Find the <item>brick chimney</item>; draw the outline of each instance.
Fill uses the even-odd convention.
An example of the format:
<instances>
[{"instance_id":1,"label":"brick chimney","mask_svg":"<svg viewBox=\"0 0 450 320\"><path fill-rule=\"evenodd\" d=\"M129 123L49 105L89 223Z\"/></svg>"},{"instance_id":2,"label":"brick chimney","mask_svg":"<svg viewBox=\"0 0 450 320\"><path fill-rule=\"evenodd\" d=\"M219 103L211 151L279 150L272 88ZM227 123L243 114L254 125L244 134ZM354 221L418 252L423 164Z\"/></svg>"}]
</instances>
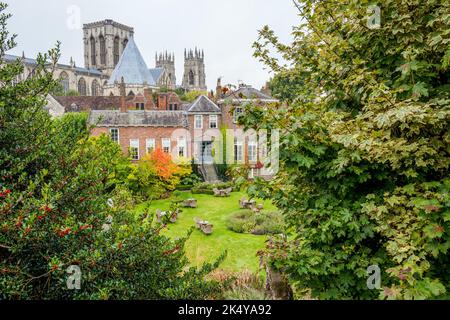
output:
<instances>
[{"instance_id":1,"label":"brick chimney","mask_svg":"<svg viewBox=\"0 0 450 320\"><path fill-rule=\"evenodd\" d=\"M122 76L121 81L121 82L119 86L120 90L120 112L124 113L128 111L127 105L126 102L126 92L124 79Z\"/></svg>"},{"instance_id":2,"label":"brick chimney","mask_svg":"<svg viewBox=\"0 0 450 320\"><path fill-rule=\"evenodd\" d=\"M144 110L154 110L155 108L155 104L153 100L153 93L152 89L147 89L149 88L145 89L144 90L144 97L145 101Z\"/></svg>"}]
</instances>

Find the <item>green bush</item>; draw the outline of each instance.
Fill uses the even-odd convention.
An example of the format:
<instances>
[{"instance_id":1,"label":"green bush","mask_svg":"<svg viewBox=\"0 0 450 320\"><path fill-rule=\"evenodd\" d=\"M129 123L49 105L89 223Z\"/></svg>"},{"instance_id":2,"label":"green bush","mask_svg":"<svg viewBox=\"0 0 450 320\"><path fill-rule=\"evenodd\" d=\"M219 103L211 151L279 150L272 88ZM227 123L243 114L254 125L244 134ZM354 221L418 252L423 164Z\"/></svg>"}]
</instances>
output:
<instances>
[{"instance_id":1,"label":"green bush","mask_svg":"<svg viewBox=\"0 0 450 320\"><path fill-rule=\"evenodd\" d=\"M256 235L273 234L279 234L283 232L284 224L282 216L279 212L269 212L263 211L259 213L256 213L251 210L241 210L230 215L227 220L227 227L228 229L238 233L251 233Z\"/></svg>"},{"instance_id":2,"label":"green bush","mask_svg":"<svg viewBox=\"0 0 450 320\"><path fill-rule=\"evenodd\" d=\"M106 136L89 139L86 130L80 130L78 117L69 117L63 121L54 121L44 109L47 94L56 86L51 69L56 65L59 55L58 47L46 54L38 56L34 76L18 83L12 83L12 79L23 73L23 61L7 63L3 60L4 51L14 48L14 39L10 39L6 27L8 16L3 12L7 6L0 2L0 128L0 300L12 300L127 299L202 299L214 297L221 289L221 284L204 279L224 257L212 264L206 264L198 268L191 268L184 252L184 245L187 237L177 240L171 240L160 233L160 226L151 224L153 216L147 211L137 217L128 210L130 194L120 183L122 170L116 167L121 154L119 146ZM81 270L81 290L70 290L67 285L70 270L76 266Z\"/></svg>"},{"instance_id":3,"label":"green bush","mask_svg":"<svg viewBox=\"0 0 450 320\"><path fill-rule=\"evenodd\" d=\"M274 242L267 251L269 261L288 275L291 282L299 291L309 289L313 298L326 299L439 299L448 297L450 288L450 259L449 171L450 165L450 66L448 1L424 0L412 7L409 1L378 1L382 17L381 25L378 30L367 28L367 10L372 1L315 1L299 0L299 22L292 43L281 43L275 33L267 26L260 31L258 41L254 45L255 53L274 73L273 92L283 99L282 107L252 106L238 121L247 128L264 129L281 128L279 170L272 181L256 181L249 191L251 195L270 200L283 212L290 229L302 231ZM381 270L382 290L367 290L367 267L377 265ZM289 64L277 65L276 56L284 56Z\"/></svg>"},{"instance_id":4,"label":"green bush","mask_svg":"<svg viewBox=\"0 0 450 320\"><path fill-rule=\"evenodd\" d=\"M214 194L213 190L214 188L221 189L233 188L233 192L234 190L234 184L231 182L223 182L215 184L213 184L206 182L202 182L197 184L192 188L192 193L195 194L207 194L212 195Z\"/></svg>"}]
</instances>

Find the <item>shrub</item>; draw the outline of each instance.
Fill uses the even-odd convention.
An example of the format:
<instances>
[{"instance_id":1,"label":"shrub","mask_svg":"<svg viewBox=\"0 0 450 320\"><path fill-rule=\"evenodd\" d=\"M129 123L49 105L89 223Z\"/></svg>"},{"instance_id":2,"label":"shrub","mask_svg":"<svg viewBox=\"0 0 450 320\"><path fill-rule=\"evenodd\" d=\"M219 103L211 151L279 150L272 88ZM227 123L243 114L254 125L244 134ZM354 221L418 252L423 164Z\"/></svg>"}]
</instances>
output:
<instances>
[{"instance_id":1,"label":"shrub","mask_svg":"<svg viewBox=\"0 0 450 320\"><path fill-rule=\"evenodd\" d=\"M323 299L444 299L450 290L450 268L449 178L450 66L448 7L437 5L443 1L429 0L420 1L420 6L411 6L408 1L379 1L382 17L381 29L368 31L365 26L369 1L304 1L298 1L299 24L292 44L283 44L268 26L260 31L258 42L254 44L255 55L274 71L277 81L272 83L273 91L288 101L281 107L253 106L239 120L246 128L263 129L282 128L280 139L280 167L273 181L258 181L251 189L251 195L269 199L282 211L290 228L302 231L276 242L267 251L273 265L281 267L298 289L312 289L311 296ZM380 266L383 290L367 290L367 268L372 265ZM274 57L283 55L290 63L279 65ZM276 48L276 55L270 55L270 48Z\"/></svg>"},{"instance_id":2,"label":"shrub","mask_svg":"<svg viewBox=\"0 0 450 320\"><path fill-rule=\"evenodd\" d=\"M23 61L7 63L3 60L4 51L14 47L14 39L9 39L5 24L9 16L3 12L7 5L0 3L0 118L0 300L11 299L53 300L62 299L203 299L215 296L221 289L221 285L214 281L206 281L205 276L215 269L224 256L212 264L206 264L198 268L189 268L188 261L184 254L184 245L187 237L174 241L162 235L160 227L152 225L149 214L137 217L127 210L128 192L118 189L116 158L117 145L104 136L90 140L85 133L68 135L69 130L77 131L80 127L66 128L73 122L53 121L44 109L46 96L56 85L52 72L59 56L58 48L38 57L34 76L18 83L11 82L23 72ZM81 290L69 290L66 285L68 278L67 269L71 266L78 266L82 273ZM116 200L112 207L107 204L107 200L112 197ZM110 220L109 228L103 227Z\"/></svg>"},{"instance_id":3,"label":"shrub","mask_svg":"<svg viewBox=\"0 0 450 320\"><path fill-rule=\"evenodd\" d=\"M251 233L256 235L273 234L278 234L283 232L284 224L282 216L279 212L269 212L263 211L259 213L256 213L251 210L242 210L230 215L227 220L227 228L235 232L240 233Z\"/></svg>"},{"instance_id":4,"label":"shrub","mask_svg":"<svg viewBox=\"0 0 450 320\"><path fill-rule=\"evenodd\" d=\"M234 190L234 186L232 182L223 182L215 184L213 184L206 182L202 182L197 184L192 188L192 193L197 194L207 194L212 195L214 194L213 190L214 188L221 189L233 188L233 192Z\"/></svg>"}]
</instances>

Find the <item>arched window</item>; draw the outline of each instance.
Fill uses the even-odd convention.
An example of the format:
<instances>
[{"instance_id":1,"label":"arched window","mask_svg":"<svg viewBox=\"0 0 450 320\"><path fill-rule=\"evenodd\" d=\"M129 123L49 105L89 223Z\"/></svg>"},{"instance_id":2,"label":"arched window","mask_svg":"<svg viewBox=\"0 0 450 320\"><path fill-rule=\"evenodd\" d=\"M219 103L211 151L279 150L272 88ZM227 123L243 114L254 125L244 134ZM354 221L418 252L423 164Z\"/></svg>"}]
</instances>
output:
<instances>
[{"instance_id":1,"label":"arched window","mask_svg":"<svg viewBox=\"0 0 450 320\"><path fill-rule=\"evenodd\" d=\"M95 40L93 36L90 38L91 52L91 62L92 66L96 66L96 49Z\"/></svg>"},{"instance_id":2,"label":"arched window","mask_svg":"<svg viewBox=\"0 0 450 320\"><path fill-rule=\"evenodd\" d=\"M69 90L69 78L68 74L64 71L60 74L59 78L60 80L60 84L62 88L64 94L67 94Z\"/></svg>"},{"instance_id":3,"label":"arched window","mask_svg":"<svg viewBox=\"0 0 450 320\"><path fill-rule=\"evenodd\" d=\"M92 96L99 96L100 91L99 84L97 80L94 80L92 83Z\"/></svg>"},{"instance_id":4,"label":"arched window","mask_svg":"<svg viewBox=\"0 0 450 320\"><path fill-rule=\"evenodd\" d=\"M100 35L99 39L100 45L100 62L102 65L106 65L106 44L105 39L103 35Z\"/></svg>"},{"instance_id":5,"label":"arched window","mask_svg":"<svg viewBox=\"0 0 450 320\"><path fill-rule=\"evenodd\" d=\"M120 50L119 45L120 41L118 36L116 36L114 40L114 46L113 50L114 54L114 64L116 65L118 63L120 56Z\"/></svg>"},{"instance_id":6,"label":"arched window","mask_svg":"<svg viewBox=\"0 0 450 320\"><path fill-rule=\"evenodd\" d=\"M189 85L193 86L194 84L195 86L194 72L191 70L190 69L189 76Z\"/></svg>"},{"instance_id":7,"label":"arched window","mask_svg":"<svg viewBox=\"0 0 450 320\"><path fill-rule=\"evenodd\" d=\"M123 49L124 51L128 43L128 39L125 39L123 42Z\"/></svg>"},{"instance_id":8,"label":"arched window","mask_svg":"<svg viewBox=\"0 0 450 320\"><path fill-rule=\"evenodd\" d=\"M84 79L85 78L80 78L78 82L78 91L81 96L85 96L87 95L87 91L86 82Z\"/></svg>"},{"instance_id":9,"label":"arched window","mask_svg":"<svg viewBox=\"0 0 450 320\"><path fill-rule=\"evenodd\" d=\"M132 91L130 91L128 95L129 96L135 96L134 92Z\"/></svg>"}]
</instances>

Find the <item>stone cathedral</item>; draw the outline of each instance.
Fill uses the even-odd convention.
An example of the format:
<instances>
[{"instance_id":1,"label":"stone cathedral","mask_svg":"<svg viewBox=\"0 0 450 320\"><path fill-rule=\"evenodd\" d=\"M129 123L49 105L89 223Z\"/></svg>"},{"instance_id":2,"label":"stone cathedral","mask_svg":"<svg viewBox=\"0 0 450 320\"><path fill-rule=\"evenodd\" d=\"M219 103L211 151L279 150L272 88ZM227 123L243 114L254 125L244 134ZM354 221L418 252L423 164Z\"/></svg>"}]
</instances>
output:
<instances>
[{"instance_id":1,"label":"stone cathedral","mask_svg":"<svg viewBox=\"0 0 450 320\"><path fill-rule=\"evenodd\" d=\"M108 19L83 25L84 67L78 67L72 58L68 65L59 64L54 77L59 80L64 94L77 93L82 96L120 96L120 88L125 85L127 95L141 94L147 89L157 90L164 88L172 90L182 88L187 91L198 90L207 91L206 82L204 52L199 50L185 50L184 59L184 74L181 85L176 85L175 54L166 52L155 55L155 67L149 69L134 40L134 28ZM23 53L23 60L25 65L24 74L20 77L27 77L31 70L35 60L26 58ZM5 55L6 60L14 60L20 57L9 55Z\"/></svg>"}]
</instances>

